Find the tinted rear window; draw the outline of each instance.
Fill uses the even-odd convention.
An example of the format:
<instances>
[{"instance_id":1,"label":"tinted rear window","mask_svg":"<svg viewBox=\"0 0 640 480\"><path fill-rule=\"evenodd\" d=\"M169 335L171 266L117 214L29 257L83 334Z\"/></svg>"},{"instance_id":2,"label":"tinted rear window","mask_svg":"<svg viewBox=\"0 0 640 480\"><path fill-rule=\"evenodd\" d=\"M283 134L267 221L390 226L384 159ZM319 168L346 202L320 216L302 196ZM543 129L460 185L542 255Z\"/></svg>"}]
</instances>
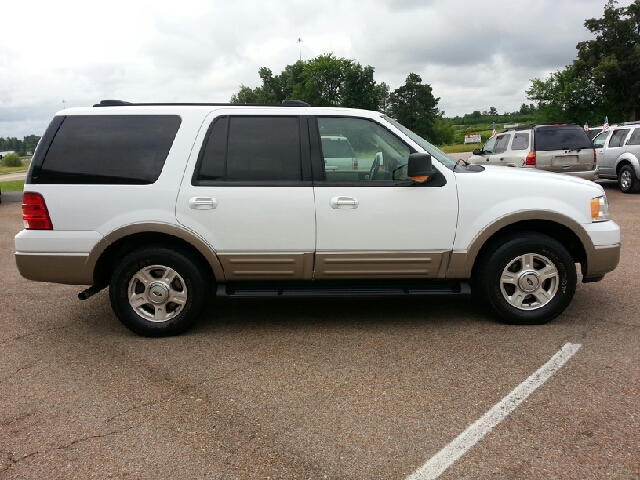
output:
<instances>
[{"instance_id":1,"label":"tinted rear window","mask_svg":"<svg viewBox=\"0 0 640 480\"><path fill-rule=\"evenodd\" d=\"M64 119L54 138L42 163L37 179L38 183L126 184L152 184L158 179L181 122L180 116L171 115L109 115L107 116L69 116Z\"/></svg>"},{"instance_id":2,"label":"tinted rear window","mask_svg":"<svg viewBox=\"0 0 640 480\"><path fill-rule=\"evenodd\" d=\"M582 149L593 148L590 140L583 128L576 125L568 126L542 126L535 129L534 141L535 143L535 150L540 151L566 150L575 149Z\"/></svg>"}]
</instances>

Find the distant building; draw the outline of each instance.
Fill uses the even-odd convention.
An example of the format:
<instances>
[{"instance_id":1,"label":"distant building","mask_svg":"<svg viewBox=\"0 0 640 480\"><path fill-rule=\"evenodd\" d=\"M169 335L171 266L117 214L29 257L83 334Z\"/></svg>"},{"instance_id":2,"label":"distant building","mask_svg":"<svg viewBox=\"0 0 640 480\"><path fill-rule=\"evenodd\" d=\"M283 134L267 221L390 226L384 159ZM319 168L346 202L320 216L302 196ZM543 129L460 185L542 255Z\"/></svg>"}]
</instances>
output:
<instances>
[{"instance_id":1,"label":"distant building","mask_svg":"<svg viewBox=\"0 0 640 480\"><path fill-rule=\"evenodd\" d=\"M2 151L4 152L0 152L0 159L4 158L7 155L17 153L14 151Z\"/></svg>"}]
</instances>

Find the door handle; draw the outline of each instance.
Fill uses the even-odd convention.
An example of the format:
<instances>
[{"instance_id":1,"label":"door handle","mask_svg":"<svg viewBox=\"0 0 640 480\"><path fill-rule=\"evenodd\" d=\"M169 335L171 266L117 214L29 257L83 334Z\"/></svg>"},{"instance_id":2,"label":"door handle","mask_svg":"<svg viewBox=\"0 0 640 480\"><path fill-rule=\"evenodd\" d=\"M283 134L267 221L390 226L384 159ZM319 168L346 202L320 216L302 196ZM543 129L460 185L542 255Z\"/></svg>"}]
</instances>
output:
<instances>
[{"instance_id":1,"label":"door handle","mask_svg":"<svg viewBox=\"0 0 640 480\"><path fill-rule=\"evenodd\" d=\"M210 209L215 209L217 206L217 200L213 198L209 197L191 197L188 202L191 209L201 210Z\"/></svg>"},{"instance_id":2,"label":"door handle","mask_svg":"<svg viewBox=\"0 0 640 480\"><path fill-rule=\"evenodd\" d=\"M334 209L354 209L358 207L359 203L357 198L353 197L338 196L331 198L330 202L330 206Z\"/></svg>"}]
</instances>

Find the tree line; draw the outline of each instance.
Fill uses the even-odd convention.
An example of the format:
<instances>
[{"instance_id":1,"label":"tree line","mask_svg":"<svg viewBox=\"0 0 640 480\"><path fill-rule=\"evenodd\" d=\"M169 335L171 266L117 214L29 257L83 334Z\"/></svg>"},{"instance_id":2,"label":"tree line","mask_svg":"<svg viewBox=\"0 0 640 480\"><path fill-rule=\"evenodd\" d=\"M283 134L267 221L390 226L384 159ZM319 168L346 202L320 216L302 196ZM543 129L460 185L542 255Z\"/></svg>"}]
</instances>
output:
<instances>
[{"instance_id":1,"label":"tree line","mask_svg":"<svg viewBox=\"0 0 640 480\"><path fill-rule=\"evenodd\" d=\"M30 135L23 137L23 140L13 137L4 138L0 136L0 151L12 151L16 152L19 156L26 156L28 152L33 152L37 146L40 136L33 135Z\"/></svg>"},{"instance_id":2,"label":"tree line","mask_svg":"<svg viewBox=\"0 0 640 480\"><path fill-rule=\"evenodd\" d=\"M320 55L308 61L298 61L288 66L277 76L267 67L260 68L258 73L263 84L253 89L242 84L239 91L231 97L231 103L264 103L268 104L279 103L286 99L296 99L304 101L314 106L331 106L357 108L380 111L388 114L406 126L434 143L447 143L453 139L454 130L451 124L443 119L444 113L437 108L439 98L434 97L431 86L424 83L418 74L410 73L407 77L404 85L392 91L385 82L376 82L374 78L374 67L362 65L354 60L339 58L330 53Z\"/></svg>"}]
</instances>

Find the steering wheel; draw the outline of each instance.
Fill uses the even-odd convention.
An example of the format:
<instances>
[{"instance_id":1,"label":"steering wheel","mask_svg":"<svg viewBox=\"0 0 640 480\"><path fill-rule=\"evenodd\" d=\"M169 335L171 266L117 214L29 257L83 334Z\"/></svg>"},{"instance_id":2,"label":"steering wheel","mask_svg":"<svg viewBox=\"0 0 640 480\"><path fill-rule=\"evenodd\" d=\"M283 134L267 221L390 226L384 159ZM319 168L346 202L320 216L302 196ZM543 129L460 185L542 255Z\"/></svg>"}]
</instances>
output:
<instances>
[{"instance_id":1,"label":"steering wheel","mask_svg":"<svg viewBox=\"0 0 640 480\"><path fill-rule=\"evenodd\" d=\"M369 174L369 181L374 180L374 178L377 174L379 170L380 166L378 157L377 154L373 161Z\"/></svg>"}]
</instances>

